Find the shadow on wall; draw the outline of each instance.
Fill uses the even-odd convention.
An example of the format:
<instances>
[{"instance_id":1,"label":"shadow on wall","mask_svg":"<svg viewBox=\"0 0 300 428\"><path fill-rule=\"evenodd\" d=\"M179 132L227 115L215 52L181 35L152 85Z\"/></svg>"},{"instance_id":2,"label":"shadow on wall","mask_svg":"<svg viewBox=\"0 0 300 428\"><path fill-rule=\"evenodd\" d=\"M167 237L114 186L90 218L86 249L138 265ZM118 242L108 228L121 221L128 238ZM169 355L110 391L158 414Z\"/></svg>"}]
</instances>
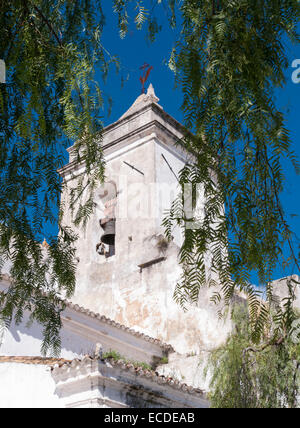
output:
<instances>
[{"instance_id":1,"label":"shadow on wall","mask_svg":"<svg viewBox=\"0 0 300 428\"><path fill-rule=\"evenodd\" d=\"M0 346L0 355L13 356L42 356L41 352L41 348L43 341L43 328L37 322L29 323L29 313L25 312L23 320L18 326L15 322L12 322L10 327L3 338L3 342ZM61 330L61 357L63 358L70 359L94 352L95 344L91 341L83 337L68 330L63 326Z\"/></svg>"}]
</instances>

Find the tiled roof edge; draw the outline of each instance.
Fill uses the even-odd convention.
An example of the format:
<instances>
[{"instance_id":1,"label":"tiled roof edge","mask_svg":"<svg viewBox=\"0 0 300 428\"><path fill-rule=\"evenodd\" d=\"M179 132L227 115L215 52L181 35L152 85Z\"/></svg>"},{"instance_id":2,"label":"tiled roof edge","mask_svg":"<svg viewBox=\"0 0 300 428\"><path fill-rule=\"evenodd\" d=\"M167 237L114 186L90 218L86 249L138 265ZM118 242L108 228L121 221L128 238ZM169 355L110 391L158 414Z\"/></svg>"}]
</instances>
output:
<instances>
[{"instance_id":1,"label":"tiled roof edge","mask_svg":"<svg viewBox=\"0 0 300 428\"><path fill-rule=\"evenodd\" d=\"M94 312L83 307L73 303L69 301L64 301L67 307L76 311L97 319L105 323L114 327L122 330L134 336L142 339L146 341L157 345L161 347L164 351L169 352L175 352L174 348L169 344L167 344L160 340L149 336L143 333L134 330L107 317Z\"/></svg>"},{"instance_id":2,"label":"tiled roof edge","mask_svg":"<svg viewBox=\"0 0 300 428\"><path fill-rule=\"evenodd\" d=\"M71 363L71 360L68 360L61 358L41 357L23 356L0 356L0 363L12 363L27 364L42 365L53 366L56 364L64 365L63 364Z\"/></svg>"},{"instance_id":3,"label":"tiled roof edge","mask_svg":"<svg viewBox=\"0 0 300 428\"><path fill-rule=\"evenodd\" d=\"M95 318L107 324L124 331L138 338L140 338L148 342L156 345L161 347L165 352L175 352L174 348L169 344L165 343L158 339L149 336L143 333L136 331L109 318L101 315L79 305L75 304L70 301L62 299L62 301L67 307L76 311L84 314L91 317L91 318ZM2 275L2 280L10 281L10 276L6 274Z\"/></svg>"},{"instance_id":4,"label":"tiled roof edge","mask_svg":"<svg viewBox=\"0 0 300 428\"><path fill-rule=\"evenodd\" d=\"M70 362L68 362L61 364L57 364L52 367L52 371L56 374L61 370L67 369L70 367L75 368L83 364L92 362L93 361L101 361L107 365L109 364L113 367L116 367L124 371L128 371L139 376L144 377L157 383L161 385L165 384L175 389L194 395L198 396L199 398L206 399L204 391L198 388L195 388L170 377L163 376L152 370L145 369L142 367L137 367L131 363L128 363L122 360L115 360L111 358L103 359L96 357L92 357L87 355L81 359L75 359Z\"/></svg>"}]
</instances>

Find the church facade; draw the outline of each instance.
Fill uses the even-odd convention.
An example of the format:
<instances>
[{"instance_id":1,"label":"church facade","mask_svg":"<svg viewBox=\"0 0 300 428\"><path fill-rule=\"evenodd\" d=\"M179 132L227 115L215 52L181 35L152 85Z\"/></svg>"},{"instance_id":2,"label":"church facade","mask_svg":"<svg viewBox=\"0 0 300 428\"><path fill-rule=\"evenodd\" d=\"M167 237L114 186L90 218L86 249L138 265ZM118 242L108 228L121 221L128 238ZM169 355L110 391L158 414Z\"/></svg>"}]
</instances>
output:
<instances>
[{"instance_id":1,"label":"church facade","mask_svg":"<svg viewBox=\"0 0 300 428\"><path fill-rule=\"evenodd\" d=\"M184 128L160 106L151 84L146 94L140 95L126 113L116 122L104 128L102 144L106 167L106 181L95 194L95 210L85 229L78 229L76 290L71 302L67 302L63 317L61 358L43 358L40 354L42 331L38 325L26 326L26 316L21 326L12 325L9 331L0 330L0 407L137 407L182 407L208 407L207 393L209 382L203 373L210 351L224 342L232 327L230 320L219 320L217 306L211 303L211 289L201 290L197 305L190 305L185 313L175 302L173 296L175 286L181 275L178 254L182 239L180 230L174 230L172 243L165 240L162 224L163 217L179 190L177 178L180 170L191 157L178 143L184 135ZM67 210L69 189L85 174L84 165L76 162L72 146L69 150L69 163L59 171L64 181L62 200L64 208L64 223L73 228L71 210ZM0 281L1 290L10 286L9 269Z\"/></svg>"}]
</instances>

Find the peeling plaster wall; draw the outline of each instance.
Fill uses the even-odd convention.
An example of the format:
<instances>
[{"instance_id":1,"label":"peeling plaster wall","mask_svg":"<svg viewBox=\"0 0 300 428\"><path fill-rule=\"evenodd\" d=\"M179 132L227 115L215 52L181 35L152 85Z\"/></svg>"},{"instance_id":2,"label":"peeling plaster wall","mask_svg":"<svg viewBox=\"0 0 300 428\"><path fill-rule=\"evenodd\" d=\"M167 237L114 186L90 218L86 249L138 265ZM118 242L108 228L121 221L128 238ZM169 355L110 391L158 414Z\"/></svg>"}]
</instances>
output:
<instances>
[{"instance_id":1,"label":"peeling plaster wall","mask_svg":"<svg viewBox=\"0 0 300 428\"><path fill-rule=\"evenodd\" d=\"M170 355L169 359L167 364L160 365L156 370L161 375L168 377L172 377L180 382L184 382L188 384L188 385L192 385L196 388L200 388L205 391L209 391L209 386L212 373L210 369L207 370L207 374L205 374L205 370L207 366L210 353L206 351L203 351L198 354L180 355L175 353Z\"/></svg>"},{"instance_id":2,"label":"peeling plaster wall","mask_svg":"<svg viewBox=\"0 0 300 428\"><path fill-rule=\"evenodd\" d=\"M276 280L272 282L273 290L274 295L279 297L281 300L289 296L289 291L287 283L287 281L293 279L293 281L290 281L290 284L295 293L295 299L294 306L298 309L300 309L300 277L297 275L292 275L289 277L287 277Z\"/></svg>"},{"instance_id":3,"label":"peeling plaster wall","mask_svg":"<svg viewBox=\"0 0 300 428\"><path fill-rule=\"evenodd\" d=\"M86 314L72 308L67 307L62 314L62 320L63 324L60 332L61 344L61 349L60 358L68 360L94 354L97 344L101 344L103 353L114 350L127 359L134 361L143 362L151 365L157 363L168 351L168 347L165 347L153 339L141 337L119 326L114 325L108 319L107 321L99 319L93 315ZM23 319L21 323L16 325L13 321L8 329L0 329L0 356L35 357L42 357L41 350L43 339L43 331L42 326L35 322L28 325L30 319L28 311L25 311ZM5 288L0 282L0 291Z\"/></svg>"}]
</instances>

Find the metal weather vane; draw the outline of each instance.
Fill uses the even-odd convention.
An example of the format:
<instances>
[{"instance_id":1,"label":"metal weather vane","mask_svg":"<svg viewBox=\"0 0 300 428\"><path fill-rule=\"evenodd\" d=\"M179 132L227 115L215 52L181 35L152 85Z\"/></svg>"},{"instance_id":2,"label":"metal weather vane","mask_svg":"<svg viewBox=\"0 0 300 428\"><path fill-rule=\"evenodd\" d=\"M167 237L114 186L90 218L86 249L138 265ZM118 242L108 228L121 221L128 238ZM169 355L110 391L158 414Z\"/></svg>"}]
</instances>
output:
<instances>
[{"instance_id":1,"label":"metal weather vane","mask_svg":"<svg viewBox=\"0 0 300 428\"><path fill-rule=\"evenodd\" d=\"M140 67L140 70L143 70L143 76L140 76L140 81L142 85L142 89L141 93L144 94L145 92L145 84L153 67L146 63L144 63L144 65Z\"/></svg>"}]
</instances>

